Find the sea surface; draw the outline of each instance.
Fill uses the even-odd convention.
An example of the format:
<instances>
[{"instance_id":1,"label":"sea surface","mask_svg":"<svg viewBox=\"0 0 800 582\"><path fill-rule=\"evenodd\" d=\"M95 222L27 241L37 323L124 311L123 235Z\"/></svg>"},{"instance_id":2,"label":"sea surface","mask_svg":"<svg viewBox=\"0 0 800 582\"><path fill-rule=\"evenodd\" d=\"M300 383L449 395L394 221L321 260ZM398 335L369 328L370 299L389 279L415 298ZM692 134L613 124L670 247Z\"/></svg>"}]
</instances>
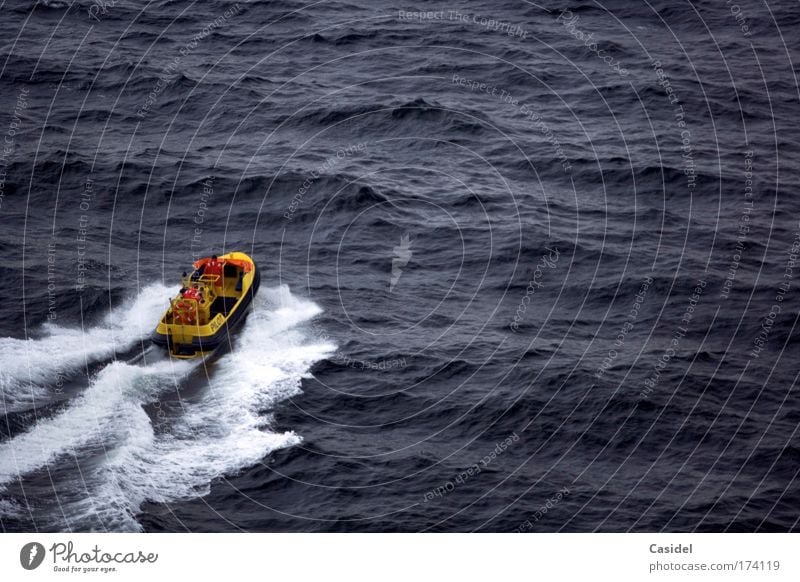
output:
<instances>
[{"instance_id":1,"label":"sea surface","mask_svg":"<svg viewBox=\"0 0 800 582\"><path fill-rule=\"evenodd\" d=\"M800 136L800 7L796 0L490 1L455 2L174 0L0 0L0 531L355 531L452 532L797 531L800 527L800 358ZM219 353L204 361L173 361L148 341L155 325L193 259L237 250L251 254L262 271L262 286L246 322Z\"/></svg>"}]
</instances>

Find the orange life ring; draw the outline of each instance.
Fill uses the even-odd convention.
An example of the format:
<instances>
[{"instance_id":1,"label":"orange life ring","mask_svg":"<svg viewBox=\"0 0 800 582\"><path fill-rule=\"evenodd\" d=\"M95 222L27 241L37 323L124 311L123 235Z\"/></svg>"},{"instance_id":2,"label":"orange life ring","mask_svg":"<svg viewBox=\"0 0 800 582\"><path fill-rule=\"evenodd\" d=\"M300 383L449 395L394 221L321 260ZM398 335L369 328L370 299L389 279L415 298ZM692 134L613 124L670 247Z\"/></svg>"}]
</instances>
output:
<instances>
[{"instance_id":1,"label":"orange life ring","mask_svg":"<svg viewBox=\"0 0 800 582\"><path fill-rule=\"evenodd\" d=\"M173 318L176 324L195 324L195 307L192 301L186 300L181 300L175 303L175 309L176 311Z\"/></svg>"}]
</instances>

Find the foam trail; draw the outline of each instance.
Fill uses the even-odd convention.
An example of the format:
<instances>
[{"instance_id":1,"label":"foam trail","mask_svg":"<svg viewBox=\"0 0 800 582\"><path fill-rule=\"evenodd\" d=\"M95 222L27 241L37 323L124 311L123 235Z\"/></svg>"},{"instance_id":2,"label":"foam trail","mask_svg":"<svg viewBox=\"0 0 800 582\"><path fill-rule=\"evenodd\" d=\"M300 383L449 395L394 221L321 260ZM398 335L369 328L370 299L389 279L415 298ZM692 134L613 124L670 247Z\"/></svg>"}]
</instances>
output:
<instances>
[{"instance_id":1,"label":"foam trail","mask_svg":"<svg viewBox=\"0 0 800 582\"><path fill-rule=\"evenodd\" d=\"M95 440L110 448L98 466L58 488L86 493L60 502L59 510L49 517L57 528L80 530L140 531L136 516L145 501L166 503L207 495L214 480L260 463L269 452L302 442L294 432L271 432L269 411L277 401L299 394L301 378L308 377L311 364L335 351L335 345L312 340L302 325L322 311L314 303L293 296L285 286L272 289L262 288L245 325L235 340L233 350L209 366L208 387L194 400L180 403L182 412L157 431L141 405L173 373L168 366L188 364L169 361L145 368L116 363L107 367L70 413L36 426L30 435L22 435L0 450L0 459L9 455L11 446L19 459L20 445L34 460L23 461L27 470L51 461L71 448L80 449ZM12 475L20 467L0 467L0 475ZM93 429L89 436L83 432L89 424Z\"/></svg>"},{"instance_id":2,"label":"foam trail","mask_svg":"<svg viewBox=\"0 0 800 582\"><path fill-rule=\"evenodd\" d=\"M84 393L61 412L53 417L40 421L25 432L0 444L0 488L19 477L49 465L65 454L74 453L90 443L101 443L119 435L119 431L126 431L140 410L143 415L141 406L155 396L160 388L166 388L178 381L196 364L166 360L147 367L132 366L121 362L112 362L100 372Z\"/></svg>"},{"instance_id":3,"label":"foam trail","mask_svg":"<svg viewBox=\"0 0 800 582\"><path fill-rule=\"evenodd\" d=\"M168 304L169 297L175 294L176 289L158 283L143 288L139 295L129 304L124 304L112 309L100 325L85 330L64 327L48 323L43 328L46 335L39 339L28 339L0 338L0 413L17 412L30 409L40 400L46 401L53 392L53 386L66 374L73 373L85 365L113 356L115 352L129 349L152 333L156 321Z\"/></svg>"},{"instance_id":4,"label":"foam trail","mask_svg":"<svg viewBox=\"0 0 800 582\"><path fill-rule=\"evenodd\" d=\"M184 406L184 415L177 419L170 432L154 437L152 431L140 433L119 450L117 455L99 471L103 483L92 495L93 505L83 504L82 509L89 518L89 511L104 513L99 506L106 507L104 519L106 526L116 530L136 530L140 527L134 518L144 500L166 503L208 494L212 480L258 463L272 451L300 443L302 438L292 432L279 433L268 430L270 417L262 412L281 400L300 393L300 380L309 375L309 368L314 362L331 354L336 347L329 343L312 343L307 334L297 327L320 313L321 309L313 303L293 296L285 285L278 288L262 290L232 351L218 361L210 378L208 390L198 402Z\"/></svg>"}]
</instances>

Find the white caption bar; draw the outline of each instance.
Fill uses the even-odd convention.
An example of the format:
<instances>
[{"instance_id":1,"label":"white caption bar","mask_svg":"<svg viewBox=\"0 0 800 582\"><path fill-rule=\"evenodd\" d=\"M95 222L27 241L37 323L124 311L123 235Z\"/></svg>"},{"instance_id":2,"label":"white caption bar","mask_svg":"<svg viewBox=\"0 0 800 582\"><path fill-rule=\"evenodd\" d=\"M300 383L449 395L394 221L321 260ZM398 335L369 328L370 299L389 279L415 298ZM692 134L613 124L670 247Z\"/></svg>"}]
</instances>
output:
<instances>
[{"instance_id":1,"label":"white caption bar","mask_svg":"<svg viewBox=\"0 0 800 582\"><path fill-rule=\"evenodd\" d=\"M313 580L357 582L418 582L443 577L461 582L509 579L544 580L600 580L629 581L656 580L736 580L771 581L800 580L800 536L794 534L378 534L6 534L0 536L0 571L7 580L167 580L216 579L226 582L257 576L258 580Z\"/></svg>"}]
</instances>

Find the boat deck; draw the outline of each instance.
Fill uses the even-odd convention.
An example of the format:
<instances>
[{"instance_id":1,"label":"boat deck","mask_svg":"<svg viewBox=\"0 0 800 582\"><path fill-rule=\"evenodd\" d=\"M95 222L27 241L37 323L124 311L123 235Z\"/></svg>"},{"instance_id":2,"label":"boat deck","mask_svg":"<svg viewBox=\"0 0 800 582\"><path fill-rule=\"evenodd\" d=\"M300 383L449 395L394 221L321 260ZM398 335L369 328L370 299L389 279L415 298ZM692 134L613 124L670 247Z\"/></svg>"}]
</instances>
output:
<instances>
[{"instance_id":1,"label":"boat deck","mask_svg":"<svg viewBox=\"0 0 800 582\"><path fill-rule=\"evenodd\" d=\"M210 307L210 319L213 319L217 314L221 313L226 317L228 313L235 305L239 298L237 297L232 297L218 296Z\"/></svg>"}]
</instances>

